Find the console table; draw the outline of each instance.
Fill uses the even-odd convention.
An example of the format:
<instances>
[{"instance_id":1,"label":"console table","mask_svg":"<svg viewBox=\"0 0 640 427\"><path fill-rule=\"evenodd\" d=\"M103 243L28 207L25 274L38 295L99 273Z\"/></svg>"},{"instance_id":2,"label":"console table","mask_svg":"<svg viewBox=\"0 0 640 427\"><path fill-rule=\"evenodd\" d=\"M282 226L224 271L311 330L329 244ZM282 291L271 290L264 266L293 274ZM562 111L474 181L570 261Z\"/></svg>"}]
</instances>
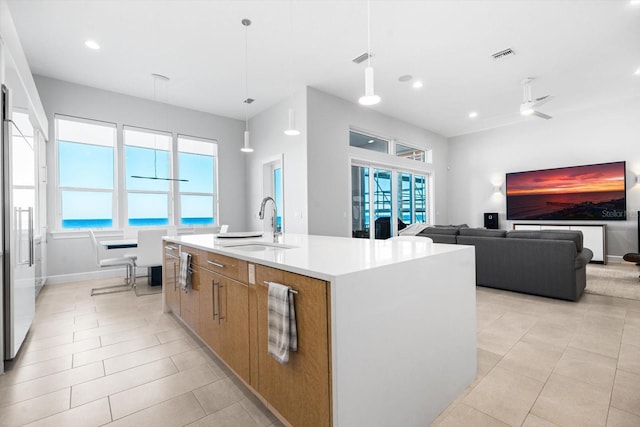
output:
<instances>
[{"instance_id":1,"label":"console table","mask_svg":"<svg viewBox=\"0 0 640 427\"><path fill-rule=\"evenodd\" d=\"M513 230L574 230L581 231L583 235L583 246L592 250L593 256L591 262L595 263L606 264L607 259L606 248L606 224L551 224L529 223L513 223Z\"/></svg>"}]
</instances>

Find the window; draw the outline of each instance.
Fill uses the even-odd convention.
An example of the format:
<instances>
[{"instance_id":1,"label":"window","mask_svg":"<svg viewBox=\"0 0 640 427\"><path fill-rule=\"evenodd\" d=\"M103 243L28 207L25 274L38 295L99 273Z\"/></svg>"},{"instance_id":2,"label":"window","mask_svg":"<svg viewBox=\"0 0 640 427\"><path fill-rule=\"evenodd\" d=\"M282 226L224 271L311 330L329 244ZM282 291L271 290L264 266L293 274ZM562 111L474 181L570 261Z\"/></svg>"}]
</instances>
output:
<instances>
[{"instance_id":1,"label":"window","mask_svg":"<svg viewBox=\"0 0 640 427\"><path fill-rule=\"evenodd\" d=\"M393 221L397 222L398 228L415 223L425 223L429 221L428 175L409 172L395 168L372 165L351 164L352 228L352 236L358 238L368 238L385 239L394 235ZM371 212L373 212L373 235L371 235Z\"/></svg>"},{"instance_id":2,"label":"window","mask_svg":"<svg viewBox=\"0 0 640 427\"><path fill-rule=\"evenodd\" d=\"M426 162L426 156L424 150L413 147L399 143L395 143L395 150L396 156L418 161L422 162Z\"/></svg>"},{"instance_id":3,"label":"window","mask_svg":"<svg viewBox=\"0 0 640 427\"><path fill-rule=\"evenodd\" d=\"M114 191L115 177L116 124L60 116L56 116L56 137L58 149L58 172L61 225L62 229L109 227L114 227L115 195Z\"/></svg>"},{"instance_id":4,"label":"window","mask_svg":"<svg viewBox=\"0 0 640 427\"><path fill-rule=\"evenodd\" d=\"M125 127L123 132L125 152L125 185L127 193L127 226L144 226L165 225L169 224L169 205L171 186L171 170L170 166L171 144L171 134L129 127Z\"/></svg>"},{"instance_id":5,"label":"window","mask_svg":"<svg viewBox=\"0 0 640 427\"><path fill-rule=\"evenodd\" d=\"M388 140L369 135L359 132L351 130L349 134L349 145L353 147L384 153L389 153L389 146L390 142Z\"/></svg>"},{"instance_id":6,"label":"window","mask_svg":"<svg viewBox=\"0 0 640 427\"><path fill-rule=\"evenodd\" d=\"M179 181L180 216L180 225L212 225L216 223L217 208L216 179L217 173L216 168L217 146L215 141L178 135L178 164L179 178L187 181Z\"/></svg>"},{"instance_id":7,"label":"window","mask_svg":"<svg viewBox=\"0 0 640 427\"><path fill-rule=\"evenodd\" d=\"M282 186L282 167L278 167L273 169L273 176L274 198L278 214L276 220L276 232L282 232L282 221L283 209Z\"/></svg>"}]
</instances>

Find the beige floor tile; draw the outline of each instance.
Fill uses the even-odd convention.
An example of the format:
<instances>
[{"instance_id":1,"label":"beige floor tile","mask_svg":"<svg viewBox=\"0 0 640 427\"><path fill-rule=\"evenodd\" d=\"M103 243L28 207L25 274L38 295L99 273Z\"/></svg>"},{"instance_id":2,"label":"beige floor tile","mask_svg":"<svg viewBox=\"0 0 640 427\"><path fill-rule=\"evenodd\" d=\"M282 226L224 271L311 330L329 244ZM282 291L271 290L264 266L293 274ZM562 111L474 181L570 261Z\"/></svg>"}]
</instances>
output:
<instances>
[{"instance_id":1,"label":"beige floor tile","mask_svg":"<svg viewBox=\"0 0 640 427\"><path fill-rule=\"evenodd\" d=\"M214 373L219 378L223 378L232 375L231 371L225 366L223 362L219 361L216 356L209 354L208 350L204 348L197 348L171 357L174 363L180 371L190 369L196 366L206 365L209 366Z\"/></svg>"},{"instance_id":2,"label":"beige floor tile","mask_svg":"<svg viewBox=\"0 0 640 427\"><path fill-rule=\"evenodd\" d=\"M67 355L59 358L47 360L45 361L24 366L9 367L5 365L6 370L4 375L0 375L0 387L11 385L49 375L72 368L72 355Z\"/></svg>"},{"instance_id":3,"label":"beige floor tile","mask_svg":"<svg viewBox=\"0 0 640 427\"><path fill-rule=\"evenodd\" d=\"M106 425L110 427L166 427L183 426L204 417L206 414L193 394L189 392L153 406L147 408L133 414L117 420Z\"/></svg>"},{"instance_id":4,"label":"beige floor tile","mask_svg":"<svg viewBox=\"0 0 640 427\"><path fill-rule=\"evenodd\" d=\"M254 396L244 398L240 403L247 412L260 427L265 427L269 426L274 423L278 419Z\"/></svg>"},{"instance_id":5,"label":"beige floor tile","mask_svg":"<svg viewBox=\"0 0 640 427\"><path fill-rule=\"evenodd\" d=\"M524 420L543 386L543 382L501 368L496 366L490 373L485 376L463 401L464 404L468 405L505 423L512 425L520 425Z\"/></svg>"},{"instance_id":6,"label":"beige floor tile","mask_svg":"<svg viewBox=\"0 0 640 427\"><path fill-rule=\"evenodd\" d=\"M127 341L90 350L74 354L73 360L74 366L81 366L85 364L91 363L108 359L124 354L131 353L160 344L154 335L149 335Z\"/></svg>"},{"instance_id":7,"label":"beige floor tile","mask_svg":"<svg viewBox=\"0 0 640 427\"><path fill-rule=\"evenodd\" d=\"M494 353L478 348L477 351L477 373L476 377L480 378L485 376L489 371L495 367L502 357Z\"/></svg>"},{"instance_id":8,"label":"beige floor tile","mask_svg":"<svg viewBox=\"0 0 640 427\"><path fill-rule=\"evenodd\" d=\"M224 409L210 415L189 425L189 427L257 427L258 425L244 408L238 402Z\"/></svg>"},{"instance_id":9,"label":"beige floor tile","mask_svg":"<svg viewBox=\"0 0 640 427\"><path fill-rule=\"evenodd\" d=\"M522 427L561 427L549 421L539 417L530 413L525 420L525 421L522 425Z\"/></svg>"},{"instance_id":10,"label":"beige floor tile","mask_svg":"<svg viewBox=\"0 0 640 427\"><path fill-rule=\"evenodd\" d=\"M504 356L496 366L513 371L519 374L527 376L540 381L545 382L553 370L555 365L562 356L563 352L559 347L546 345L538 342L534 344L526 342L520 341Z\"/></svg>"},{"instance_id":11,"label":"beige floor tile","mask_svg":"<svg viewBox=\"0 0 640 427\"><path fill-rule=\"evenodd\" d=\"M23 366L48 360L100 347L100 342L98 338L93 338L85 340L41 350L30 352L26 352L20 357L19 365Z\"/></svg>"},{"instance_id":12,"label":"beige floor tile","mask_svg":"<svg viewBox=\"0 0 640 427\"><path fill-rule=\"evenodd\" d=\"M553 323L546 321L539 321L522 337L522 341L530 343L541 343L547 345L553 345L562 348L566 347L568 345L572 338L576 328L563 324Z\"/></svg>"},{"instance_id":13,"label":"beige floor tile","mask_svg":"<svg viewBox=\"0 0 640 427\"><path fill-rule=\"evenodd\" d=\"M98 327L98 323L95 319L90 321L80 322L75 322L71 324L50 324L48 323L33 325L29 333L32 337L32 339L40 339L60 335L71 332L81 331Z\"/></svg>"},{"instance_id":14,"label":"beige floor tile","mask_svg":"<svg viewBox=\"0 0 640 427\"><path fill-rule=\"evenodd\" d=\"M165 344L161 344L131 353L129 353L111 358L104 361L105 371L107 375L127 369L131 368L185 352L193 349L192 345L183 340L177 340Z\"/></svg>"},{"instance_id":15,"label":"beige floor tile","mask_svg":"<svg viewBox=\"0 0 640 427\"><path fill-rule=\"evenodd\" d=\"M536 318L530 315L511 312L507 312L478 334L478 347L491 352L501 355L505 355L536 322Z\"/></svg>"},{"instance_id":16,"label":"beige floor tile","mask_svg":"<svg viewBox=\"0 0 640 427\"><path fill-rule=\"evenodd\" d=\"M146 324L136 327L100 335L102 346L114 344L136 338L142 337L142 336L155 334L179 328L175 323L165 322L158 322L160 323Z\"/></svg>"},{"instance_id":17,"label":"beige floor tile","mask_svg":"<svg viewBox=\"0 0 640 427\"><path fill-rule=\"evenodd\" d=\"M0 408L0 427L9 427L20 426L52 415L69 409L70 389L65 389L24 401L13 405Z\"/></svg>"},{"instance_id":18,"label":"beige floor tile","mask_svg":"<svg viewBox=\"0 0 640 427\"><path fill-rule=\"evenodd\" d=\"M608 389L612 389L616 368L616 359L608 357L595 353L568 347L555 368L554 373Z\"/></svg>"},{"instance_id":19,"label":"beige floor tile","mask_svg":"<svg viewBox=\"0 0 640 427\"><path fill-rule=\"evenodd\" d=\"M619 358L618 363L618 369L637 374L640 374L640 340L637 345L627 343L623 341L621 346Z\"/></svg>"},{"instance_id":20,"label":"beige floor tile","mask_svg":"<svg viewBox=\"0 0 640 427\"><path fill-rule=\"evenodd\" d=\"M116 324L79 331L74 333L74 340L78 341L90 338L101 337L107 335L130 330L136 329L140 327L147 326L146 321L142 326L137 322L122 322Z\"/></svg>"},{"instance_id":21,"label":"beige floor tile","mask_svg":"<svg viewBox=\"0 0 640 427\"><path fill-rule=\"evenodd\" d=\"M29 352L46 349L60 345L72 343L73 341L73 332L69 332L61 335L50 337L38 339L31 339L28 341L28 345L25 349L26 352Z\"/></svg>"},{"instance_id":22,"label":"beige floor tile","mask_svg":"<svg viewBox=\"0 0 640 427\"><path fill-rule=\"evenodd\" d=\"M622 342L625 343L637 345L640 343L640 326L636 326L635 324L626 324L623 333Z\"/></svg>"},{"instance_id":23,"label":"beige floor tile","mask_svg":"<svg viewBox=\"0 0 640 427\"><path fill-rule=\"evenodd\" d=\"M50 375L17 384L0 389L0 406L7 406L22 401L46 394L103 376L104 374L102 363L99 362L78 368L71 369Z\"/></svg>"},{"instance_id":24,"label":"beige floor tile","mask_svg":"<svg viewBox=\"0 0 640 427\"><path fill-rule=\"evenodd\" d=\"M223 378L225 379L218 380L201 388L194 390L194 394L207 414L211 414L240 401L245 398L243 391L239 388L231 378Z\"/></svg>"},{"instance_id":25,"label":"beige floor tile","mask_svg":"<svg viewBox=\"0 0 640 427\"><path fill-rule=\"evenodd\" d=\"M611 405L617 408L634 414L640 416L640 375L619 370L617 370L613 390L613 394L611 400Z\"/></svg>"},{"instance_id":26,"label":"beige floor tile","mask_svg":"<svg viewBox=\"0 0 640 427\"><path fill-rule=\"evenodd\" d=\"M495 427L508 427L508 425L484 413L464 404L458 404L447 417L432 425L435 427L451 427L472 426Z\"/></svg>"},{"instance_id":27,"label":"beige floor tile","mask_svg":"<svg viewBox=\"0 0 640 427\"><path fill-rule=\"evenodd\" d=\"M117 419L162 402L208 384L215 380L215 376L208 367L202 366L185 371L129 389L111 396L110 399L113 419Z\"/></svg>"},{"instance_id":28,"label":"beige floor tile","mask_svg":"<svg viewBox=\"0 0 640 427\"><path fill-rule=\"evenodd\" d=\"M530 413L561 426L601 427L605 426L610 397L610 390L606 388L590 385L578 380L553 373L549 378Z\"/></svg>"},{"instance_id":29,"label":"beige floor tile","mask_svg":"<svg viewBox=\"0 0 640 427\"><path fill-rule=\"evenodd\" d=\"M57 414L37 421L29 424L25 427L69 427L73 426L92 427L101 426L111 421L111 416L108 398L104 398Z\"/></svg>"},{"instance_id":30,"label":"beige floor tile","mask_svg":"<svg viewBox=\"0 0 640 427\"><path fill-rule=\"evenodd\" d=\"M607 423L607 427L636 427L640 426L640 416L624 411L618 409L612 406L609 410L608 418Z\"/></svg>"},{"instance_id":31,"label":"beige floor tile","mask_svg":"<svg viewBox=\"0 0 640 427\"><path fill-rule=\"evenodd\" d=\"M617 358L622 337L622 333L617 333L607 329L595 328L590 329L586 329L576 332L569 344L569 346L580 349L597 353L610 357Z\"/></svg>"},{"instance_id":32,"label":"beige floor tile","mask_svg":"<svg viewBox=\"0 0 640 427\"><path fill-rule=\"evenodd\" d=\"M128 389L178 372L178 370L168 357L161 360L123 371L80 384L72 387L71 407L75 407Z\"/></svg>"}]
</instances>

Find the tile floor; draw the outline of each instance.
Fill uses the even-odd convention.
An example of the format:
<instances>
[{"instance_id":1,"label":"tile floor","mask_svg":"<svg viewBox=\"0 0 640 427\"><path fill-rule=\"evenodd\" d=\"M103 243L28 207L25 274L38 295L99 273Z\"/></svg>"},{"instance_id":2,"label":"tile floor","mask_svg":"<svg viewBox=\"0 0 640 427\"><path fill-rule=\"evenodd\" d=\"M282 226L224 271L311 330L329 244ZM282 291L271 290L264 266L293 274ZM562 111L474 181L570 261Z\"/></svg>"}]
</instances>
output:
<instances>
[{"instance_id":1,"label":"tile floor","mask_svg":"<svg viewBox=\"0 0 640 427\"><path fill-rule=\"evenodd\" d=\"M19 356L6 368L7 373L0 376L0 426L114 426L231 426L235 427L278 426L282 425L233 375L171 316L161 312L161 294L136 297L133 292L90 297L91 287L113 284L111 280L46 286L37 300L37 316L27 341Z\"/></svg>"},{"instance_id":2,"label":"tile floor","mask_svg":"<svg viewBox=\"0 0 640 427\"><path fill-rule=\"evenodd\" d=\"M133 293L126 293L89 297L90 289L103 281L46 286L38 300L37 317L24 349L0 379L0 426L231 426L236 427L281 425L245 387L171 316L161 313L161 295L136 297ZM479 287L477 292L478 348L478 377L435 421L433 426L568 426L640 426L640 301L585 293L578 303L573 303ZM627 273L635 275L635 270L626 269Z\"/></svg>"}]
</instances>

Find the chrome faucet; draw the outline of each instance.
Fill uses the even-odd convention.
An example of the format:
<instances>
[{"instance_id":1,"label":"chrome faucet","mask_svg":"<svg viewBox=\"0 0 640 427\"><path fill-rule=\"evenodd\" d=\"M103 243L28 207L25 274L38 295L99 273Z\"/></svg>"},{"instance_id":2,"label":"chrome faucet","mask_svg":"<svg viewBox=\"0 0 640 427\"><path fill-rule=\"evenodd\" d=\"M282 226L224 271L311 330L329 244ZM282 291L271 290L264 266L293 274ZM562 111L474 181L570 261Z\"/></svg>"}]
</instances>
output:
<instances>
[{"instance_id":1,"label":"chrome faucet","mask_svg":"<svg viewBox=\"0 0 640 427\"><path fill-rule=\"evenodd\" d=\"M273 241L275 242L280 234L277 230L277 226L276 222L277 218L277 206L275 201L272 197L268 196L262 200L259 215L259 219L264 220L265 207L268 201L271 201L273 204L273 210L272 223L271 223L273 231Z\"/></svg>"}]
</instances>

